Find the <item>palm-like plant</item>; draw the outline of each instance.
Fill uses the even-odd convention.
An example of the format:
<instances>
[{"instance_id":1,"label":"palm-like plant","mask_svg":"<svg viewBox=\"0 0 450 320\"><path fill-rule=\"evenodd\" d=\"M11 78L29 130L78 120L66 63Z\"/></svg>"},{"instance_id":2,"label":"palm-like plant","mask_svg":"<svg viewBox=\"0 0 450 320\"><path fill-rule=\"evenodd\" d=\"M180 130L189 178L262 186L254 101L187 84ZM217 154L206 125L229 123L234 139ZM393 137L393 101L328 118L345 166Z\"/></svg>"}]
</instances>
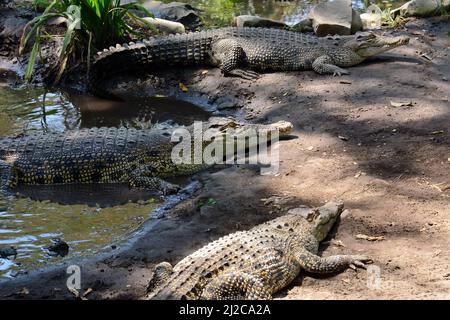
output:
<instances>
[{"instance_id":1,"label":"palm-like plant","mask_svg":"<svg viewBox=\"0 0 450 320\"><path fill-rule=\"evenodd\" d=\"M60 68L56 79L56 83L60 78L65 69L70 54L75 51L81 51L76 49L87 48L88 56L88 68L92 48L97 50L116 43L125 37L130 34L138 35L127 22L127 19L139 20L147 25L147 21L141 19L132 12L132 10L137 10L144 13L148 16L153 16L142 5L136 2L125 4L121 4L121 0L54 0L50 2L43 0L36 0L34 4L42 6L44 4L46 7L43 13L29 22L25 28L21 40L19 50L20 55L34 34L35 40L30 56L25 76L25 80L30 80L41 44L41 40L44 36L42 29L50 20L59 17L65 18L67 22L67 29L65 33L60 55Z\"/></svg>"}]
</instances>

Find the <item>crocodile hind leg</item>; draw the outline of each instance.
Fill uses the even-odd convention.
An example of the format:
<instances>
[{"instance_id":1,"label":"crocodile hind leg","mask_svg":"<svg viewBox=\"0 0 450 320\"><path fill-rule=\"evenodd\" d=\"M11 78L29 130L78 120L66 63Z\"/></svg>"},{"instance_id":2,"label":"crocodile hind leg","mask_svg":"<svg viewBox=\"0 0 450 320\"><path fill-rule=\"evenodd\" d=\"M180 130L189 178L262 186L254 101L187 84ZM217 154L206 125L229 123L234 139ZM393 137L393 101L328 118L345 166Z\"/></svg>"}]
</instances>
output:
<instances>
[{"instance_id":1,"label":"crocodile hind leg","mask_svg":"<svg viewBox=\"0 0 450 320\"><path fill-rule=\"evenodd\" d=\"M165 195L175 193L179 190L179 186L170 183L160 178L154 176L150 176L154 169L150 166L144 166L134 170L129 177L129 181L130 187L135 188L140 188L159 191Z\"/></svg>"},{"instance_id":2,"label":"crocodile hind leg","mask_svg":"<svg viewBox=\"0 0 450 320\"><path fill-rule=\"evenodd\" d=\"M153 292L154 292L163 284L167 282L173 272L173 268L171 264L167 262L163 262L156 265L153 271L153 275L149 282L147 289L147 292L151 298Z\"/></svg>"},{"instance_id":3,"label":"crocodile hind leg","mask_svg":"<svg viewBox=\"0 0 450 320\"><path fill-rule=\"evenodd\" d=\"M335 65L331 57L326 55L324 55L319 57L313 62L312 66L313 70L320 74L331 74L334 76L340 76L345 74L346 76L350 72L346 70L339 67Z\"/></svg>"},{"instance_id":4,"label":"crocodile hind leg","mask_svg":"<svg viewBox=\"0 0 450 320\"><path fill-rule=\"evenodd\" d=\"M250 70L244 70L239 67L246 63L246 57L245 53L243 49L235 40L231 39L223 39L216 42L212 45L212 50L211 59L215 65L219 66L222 72L226 76L230 76L239 77L248 80L258 79L260 76L258 73Z\"/></svg>"},{"instance_id":5,"label":"crocodile hind leg","mask_svg":"<svg viewBox=\"0 0 450 320\"><path fill-rule=\"evenodd\" d=\"M230 273L222 274L208 284L203 291L200 299L213 300L267 300L272 298L270 293L264 285L258 278L247 273L239 272L232 272Z\"/></svg>"},{"instance_id":6,"label":"crocodile hind leg","mask_svg":"<svg viewBox=\"0 0 450 320\"><path fill-rule=\"evenodd\" d=\"M373 261L369 257L358 255L337 255L325 257L321 257L314 254L308 251L303 249L297 254L296 258L300 265L302 269L308 272L314 273L325 274L330 274L342 271L348 268L356 269L356 267L365 268L367 263L371 263Z\"/></svg>"}]
</instances>

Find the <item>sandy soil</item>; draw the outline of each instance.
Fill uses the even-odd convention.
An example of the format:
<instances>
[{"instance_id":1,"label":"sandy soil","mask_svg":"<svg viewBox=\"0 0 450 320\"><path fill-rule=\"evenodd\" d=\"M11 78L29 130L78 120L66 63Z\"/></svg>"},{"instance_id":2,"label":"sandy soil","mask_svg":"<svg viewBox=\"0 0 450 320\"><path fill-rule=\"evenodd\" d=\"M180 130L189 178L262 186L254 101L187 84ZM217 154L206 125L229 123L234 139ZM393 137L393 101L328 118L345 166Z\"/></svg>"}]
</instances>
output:
<instances>
[{"instance_id":1,"label":"sandy soil","mask_svg":"<svg viewBox=\"0 0 450 320\"><path fill-rule=\"evenodd\" d=\"M312 275L302 275L288 288L275 297L286 299L427 299L450 298L450 190L440 190L437 184L450 182L449 162L450 128L450 56L449 19L412 20L401 33L411 35L411 43L351 69L351 75L340 78L318 75L311 72L275 73L266 75L254 82L221 77L218 70L211 69L205 74L200 70L174 71L155 84L154 76L137 82L125 79L113 91L119 95L150 95L156 92L174 95L212 109L213 105L229 113L253 122L292 121L297 138L281 142L281 168L277 176L260 176L257 167L237 166L217 171L204 172L195 176L203 186L192 198L169 210L165 218L149 221L137 236L97 257L75 262L82 265L82 290L92 288L89 299L114 298L133 299L143 297L154 264L165 260L174 263L208 242L228 233L249 228L254 225L277 216L298 205L318 206L330 200L342 199L347 209L322 255L349 253L370 255L380 270L381 281L378 287L368 286L368 279L373 279L364 271L347 271L335 276L322 278ZM66 278L65 267L68 263L0 284L0 298L74 298L65 287ZM358 234L384 237L379 242L357 239ZM213 198L217 204L210 206L199 206L207 198ZM180 92L178 82L183 82L189 89L188 93ZM390 106L390 101L412 103L397 107Z\"/></svg>"}]
</instances>

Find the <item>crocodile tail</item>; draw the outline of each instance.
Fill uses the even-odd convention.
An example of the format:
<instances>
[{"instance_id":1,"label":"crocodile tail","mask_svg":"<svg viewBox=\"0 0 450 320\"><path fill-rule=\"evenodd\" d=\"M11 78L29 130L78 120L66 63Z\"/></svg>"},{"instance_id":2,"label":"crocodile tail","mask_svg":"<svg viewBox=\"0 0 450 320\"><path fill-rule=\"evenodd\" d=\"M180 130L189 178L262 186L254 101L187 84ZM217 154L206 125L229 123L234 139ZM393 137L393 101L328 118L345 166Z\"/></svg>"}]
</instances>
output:
<instances>
[{"instance_id":1,"label":"crocodile tail","mask_svg":"<svg viewBox=\"0 0 450 320\"><path fill-rule=\"evenodd\" d=\"M187 66L204 65L208 58L208 54L215 32L207 31L198 32L157 37L135 43L131 42L126 44L120 45L98 52L91 69L89 77L88 90L95 95L109 98L111 97L101 85L101 82L110 76L131 71L150 71L158 67L165 66Z\"/></svg>"}]
</instances>

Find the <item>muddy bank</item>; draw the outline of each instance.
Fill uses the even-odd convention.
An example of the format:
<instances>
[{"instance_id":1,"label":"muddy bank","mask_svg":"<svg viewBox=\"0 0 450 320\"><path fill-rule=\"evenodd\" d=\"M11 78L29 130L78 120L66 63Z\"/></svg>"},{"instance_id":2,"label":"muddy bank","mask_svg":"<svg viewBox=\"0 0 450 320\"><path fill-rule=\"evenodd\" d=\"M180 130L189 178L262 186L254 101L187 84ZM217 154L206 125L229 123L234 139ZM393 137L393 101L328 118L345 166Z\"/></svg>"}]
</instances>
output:
<instances>
[{"instance_id":1,"label":"muddy bank","mask_svg":"<svg viewBox=\"0 0 450 320\"><path fill-rule=\"evenodd\" d=\"M288 299L351 299L450 298L450 249L448 241L450 234L450 190L440 190L439 184L450 181L449 154L450 93L449 18L411 20L404 30L395 33L410 35L411 43L352 68L349 76L338 78L318 75L312 72L298 72L265 74L257 81L223 78L217 69L165 72L165 80L142 77L139 82L125 77L107 84L115 94L125 97L159 94L169 95L259 123L287 120L294 124L296 139L280 142L280 173L274 176L260 176L257 168L243 166L205 172L195 176L203 186L190 199L167 211L165 218L149 221L146 228L131 242L118 244L100 256L77 262L82 268L82 290L93 288L87 299L115 298L132 299L143 297L154 264L163 261L176 262L208 242L228 233L249 228L254 225L277 216L298 205L320 205L329 200L343 200L347 210L324 254L363 254L371 256L381 271L381 285L379 289L368 289L366 272L350 270L329 278L316 278L310 275L302 276L276 297ZM0 283L0 298L74 298L73 294L67 291L65 266L60 266ZM371 241L356 238L358 234L381 237L385 240ZM186 85L188 92L180 90L179 82Z\"/></svg>"}]
</instances>

